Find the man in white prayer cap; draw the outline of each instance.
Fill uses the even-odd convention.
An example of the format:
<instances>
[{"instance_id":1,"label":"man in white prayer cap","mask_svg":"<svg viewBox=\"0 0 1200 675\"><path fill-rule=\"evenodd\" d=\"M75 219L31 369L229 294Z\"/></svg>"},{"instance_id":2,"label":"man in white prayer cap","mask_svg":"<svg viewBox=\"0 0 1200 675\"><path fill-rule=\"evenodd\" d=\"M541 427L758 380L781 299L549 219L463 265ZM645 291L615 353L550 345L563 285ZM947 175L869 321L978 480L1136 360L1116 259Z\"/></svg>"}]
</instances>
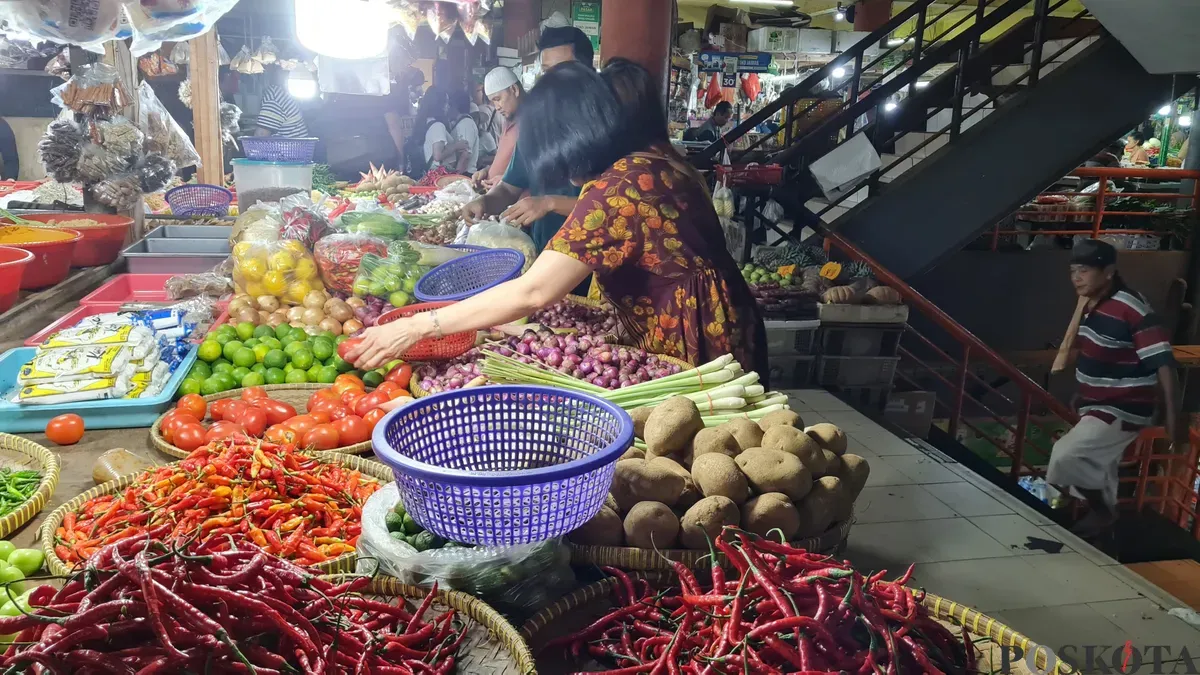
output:
<instances>
[{"instance_id":1,"label":"man in white prayer cap","mask_svg":"<svg viewBox=\"0 0 1200 675\"><path fill-rule=\"evenodd\" d=\"M498 139L494 158L490 166L475 173L473 177L474 182L489 190L500 182L511 161L517 142L517 127L515 119L521 98L524 92L516 75L509 67L497 67L490 71L484 80L483 93L495 108L496 112L504 117L506 124L504 130Z\"/></svg>"}]
</instances>

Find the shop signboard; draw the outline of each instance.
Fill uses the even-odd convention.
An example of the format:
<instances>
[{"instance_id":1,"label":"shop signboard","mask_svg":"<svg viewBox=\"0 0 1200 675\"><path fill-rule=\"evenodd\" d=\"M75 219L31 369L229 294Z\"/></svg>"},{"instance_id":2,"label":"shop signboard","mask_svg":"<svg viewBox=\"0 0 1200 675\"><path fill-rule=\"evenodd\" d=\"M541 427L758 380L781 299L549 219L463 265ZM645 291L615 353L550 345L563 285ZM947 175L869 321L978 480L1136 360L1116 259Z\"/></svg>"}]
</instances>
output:
<instances>
[{"instance_id":1,"label":"shop signboard","mask_svg":"<svg viewBox=\"0 0 1200 675\"><path fill-rule=\"evenodd\" d=\"M699 52L700 71L707 72L719 72L728 73L731 60L734 64L733 73L767 73L772 61L772 54L764 52L730 53L724 52Z\"/></svg>"},{"instance_id":2,"label":"shop signboard","mask_svg":"<svg viewBox=\"0 0 1200 675\"><path fill-rule=\"evenodd\" d=\"M572 5L572 24L584 33L589 36L595 51L599 54L601 9L601 0L573 0Z\"/></svg>"}]
</instances>

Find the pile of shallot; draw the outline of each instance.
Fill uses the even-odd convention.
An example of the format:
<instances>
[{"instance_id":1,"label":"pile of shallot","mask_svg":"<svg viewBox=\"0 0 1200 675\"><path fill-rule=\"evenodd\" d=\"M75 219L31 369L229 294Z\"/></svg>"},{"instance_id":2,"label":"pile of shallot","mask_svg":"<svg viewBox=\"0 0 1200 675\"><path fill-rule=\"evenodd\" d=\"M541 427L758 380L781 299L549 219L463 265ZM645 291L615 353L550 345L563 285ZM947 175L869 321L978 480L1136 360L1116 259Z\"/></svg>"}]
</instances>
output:
<instances>
[{"instance_id":1,"label":"pile of shallot","mask_svg":"<svg viewBox=\"0 0 1200 675\"><path fill-rule=\"evenodd\" d=\"M608 335L615 334L617 329L617 319L612 310L606 307L593 307L564 299L548 308L540 310L530 317L530 320L548 328L565 329L574 329L584 334L593 335Z\"/></svg>"}]
</instances>

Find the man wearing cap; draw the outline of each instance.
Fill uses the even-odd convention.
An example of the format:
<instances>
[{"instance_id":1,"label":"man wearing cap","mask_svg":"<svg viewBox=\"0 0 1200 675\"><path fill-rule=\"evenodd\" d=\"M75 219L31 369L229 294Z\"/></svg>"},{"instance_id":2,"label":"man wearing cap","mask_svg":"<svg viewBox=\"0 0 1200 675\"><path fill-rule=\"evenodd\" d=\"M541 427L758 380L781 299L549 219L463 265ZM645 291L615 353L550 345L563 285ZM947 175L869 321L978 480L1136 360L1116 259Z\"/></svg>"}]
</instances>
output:
<instances>
[{"instance_id":1,"label":"man wearing cap","mask_svg":"<svg viewBox=\"0 0 1200 675\"><path fill-rule=\"evenodd\" d=\"M1087 500L1090 510L1074 529L1083 537L1096 537L1107 533L1115 521L1119 462L1127 446L1135 440L1140 429L1153 425L1160 391L1166 429L1178 449L1186 443L1186 425L1180 426L1176 363L1166 330L1143 296L1126 286L1116 268L1116 249L1105 241L1090 239L1079 242L1072 251L1070 273L1077 295L1088 299L1077 336L1078 356L1076 376L1079 423L1054 444L1046 480L1060 490Z\"/></svg>"},{"instance_id":2,"label":"man wearing cap","mask_svg":"<svg viewBox=\"0 0 1200 675\"><path fill-rule=\"evenodd\" d=\"M524 91L516 76L509 67L497 67L488 73L483 84L483 93L494 108L496 114L502 116L506 122L503 132L498 139L494 158L488 168L480 170L473 175L473 179L476 184L490 190L498 184L508 168L515 150L517 141L517 128L515 117Z\"/></svg>"}]
</instances>

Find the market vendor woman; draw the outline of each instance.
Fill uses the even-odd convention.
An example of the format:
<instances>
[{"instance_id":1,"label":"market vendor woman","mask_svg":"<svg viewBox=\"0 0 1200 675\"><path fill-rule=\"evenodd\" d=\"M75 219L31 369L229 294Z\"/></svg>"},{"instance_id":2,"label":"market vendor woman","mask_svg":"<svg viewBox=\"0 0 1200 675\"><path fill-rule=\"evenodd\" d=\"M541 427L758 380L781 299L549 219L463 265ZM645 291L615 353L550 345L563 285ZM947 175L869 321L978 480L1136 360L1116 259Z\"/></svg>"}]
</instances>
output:
<instances>
[{"instance_id":1,"label":"market vendor woman","mask_svg":"<svg viewBox=\"0 0 1200 675\"><path fill-rule=\"evenodd\" d=\"M536 181L564 175L582 186L580 199L565 223L525 275L443 309L366 330L361 344L347 358L361 368L375 368L395 358L420 339L482 329L514 321L558 302L594 271L605 298L615 306L632 344L697 365L731 352L745 368L766 376L765 331L750 291L725 246L725 238L704 185L690 177L677 160L654 148L659 134L637 129L636 115L622 109L612 90L591 67L569 62L548 72L522 103L518 150L527 160Z\"/></svg>"}]
</instances>

